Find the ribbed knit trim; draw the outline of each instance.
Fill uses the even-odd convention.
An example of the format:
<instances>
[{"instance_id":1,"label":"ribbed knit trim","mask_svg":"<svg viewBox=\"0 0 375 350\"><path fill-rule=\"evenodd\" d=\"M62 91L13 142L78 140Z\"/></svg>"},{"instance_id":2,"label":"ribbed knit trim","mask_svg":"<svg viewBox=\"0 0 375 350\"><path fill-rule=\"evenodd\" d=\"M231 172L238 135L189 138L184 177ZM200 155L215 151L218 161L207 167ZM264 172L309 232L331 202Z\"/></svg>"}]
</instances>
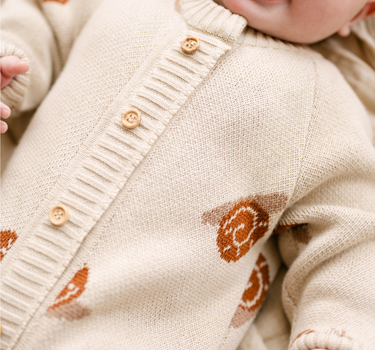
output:
<instances>
[{"instance_id":1,"label":"ribbed knit trim","mask_svg":"<svg viewBox=\"0 0 375 350\"><path fill-rule=\"evenodd\" d=\"M247 24L247 20L243 17L232 13L223 7L217 4L212 0L180 0L181 8L181 13L189 26L196 29L218 37L226 41L231 42L235 41L243 30Z\"/></svg>"},{"instance_id":2,"label":"ribbed knit trim","mask_svg":"<svg viewBox=\"0 0 375 350\"><path fill-rule=\"evenodd\" d=\"M294 44L280 40L258 31L248 26L241 34L236 42L242 45L251 46L261 48L271 48L277 50L289 51L294 52L301 54L307 54L311 57L322 57L319 53L311 49L309 46L305 45Z\"/></svg>"},{"instance_id":3,"label":"ribbed knit trim","mask_svg":"<svg viewBox=\"0 0 375 350\"><path fill-rule=\"evenodd\" d=\"M44 220L30 234L30 238L10 270L2 280L2 287L0 297L2 301L0 311L3 334L1 338L1 348L5 349L13 346L31 318L69 264L86 236L109 207L136 168L148 153L171 119L208 74L222 55L231 48L225 40L184 28L162 57L154 66L146 79L136 90L133 96L123 110L137 108L142 114L141 126L131 130L123 128L120 115L116 115L100 135L82 165L76 170L68 184L53 202L65 204L69 211L69 220L61 227L52 226L46 212ZM180 45L181 41L188 36L198 36L201 42L200 49L193 55L187 55L182 52Z\"/></svg>"},{"instance_id":4,"label":"ribbed knit trim","mask_svg":"<svg viewBox=\"0 0 375 350\"><path fill-rule=\"evenodd\" d=\"M302 46L289 43L280 40L258 31L252 28L248 27L242 34L239 39L238 42L245 45L253 46L258 47L269 48L280 49L288 51L301 51ZM305 49L307 47L302 47Z\"/></svg>"},{"instance_id":5,"label":"ribbed knit trim","mask_svg":"<svg viewBox=\"0 0 375 350\"><path fill-rule=\"evenodd\" d=\"M321 329L317 330L308 330L302 333L295 339L290 348L290 350L308 350L320 348L324 349L345 350L364 350L363 346L355 340L349 336L346 336L344 331L342 331L335 329Z\"/></svg>"},{"instance_id":6,"label":"ribbed knit trim","mask_svg":"<svg viewBox=\"0 0 375 350\"><path fill-rule=\"evenodd\" d=\"M30 75L31 67L29 71L24 74L16 75L12 80L9 85L2 89L1 90L1 101L11 108L17 107L22 100L25 94L30 81ZM11 56L16 56L22 60L29 63L28 59L23 51L10 44L3 44L2 42L0 49L0 57Z\"/></svg>"}]
</instances>

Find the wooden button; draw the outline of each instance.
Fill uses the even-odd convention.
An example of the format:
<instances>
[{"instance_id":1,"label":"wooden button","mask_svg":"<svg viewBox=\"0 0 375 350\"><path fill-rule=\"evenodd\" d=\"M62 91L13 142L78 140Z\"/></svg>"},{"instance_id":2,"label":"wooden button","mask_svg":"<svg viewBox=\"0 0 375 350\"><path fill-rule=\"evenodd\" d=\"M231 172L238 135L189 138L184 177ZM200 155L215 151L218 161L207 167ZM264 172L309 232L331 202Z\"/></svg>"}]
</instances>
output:
<instances>
[{"instance_id":1,"label":"wooden button","mask_svg":"<svg viewBox=\"0 0 375 350\"><path fill-rule=\"evenodd\" d=\"M66 207L60 204L51 208L50 212L49 213L49 218L51 223L56 226L60 226L64 224L64 223L68 221L69 215L68 211Z\"/></svg>"},{"instance_id":2,"label":"wooden button","mask_svg":"<svg viewBox=\"0 0 375 350\"><path fill-rule=\"evenodd\" d=\"M130 109L132 110L129 110L124 113L123 114L121 119L122 123L125 127L129 129L133 129L137 127L140 124L141 120L141 116L140 112L134 109Z\"/></svg>"},{"instance_id":3,"label":"wooden button","mask_svg":"<svg viewBox=\"0 0 375 350\"><path fill-rule=\"evenodd\" d=\"M181 44L181 47L184 53L188 54L192 54L196 52L199 49L200 45L200 41L198 38L194 37L189 37L185 39L184 39Z\"/></svg>"}]
</instances>

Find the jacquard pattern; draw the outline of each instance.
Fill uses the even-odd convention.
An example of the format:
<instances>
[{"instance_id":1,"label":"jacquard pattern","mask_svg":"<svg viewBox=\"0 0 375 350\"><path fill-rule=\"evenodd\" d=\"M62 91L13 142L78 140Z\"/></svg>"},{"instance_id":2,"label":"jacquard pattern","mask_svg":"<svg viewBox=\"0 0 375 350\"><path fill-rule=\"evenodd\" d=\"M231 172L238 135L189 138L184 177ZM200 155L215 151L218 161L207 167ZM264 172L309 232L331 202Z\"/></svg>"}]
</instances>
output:
<instances>
[{"instance_id":1,"label":"jacquard pattern","mask_svg":"<svg viewBox=\"0 0 375 350\"><path fill-rule=\"evenodd\" d=\"M229 202L202 214L202 223L215 226L219 223L217 242L221 258L229 262L235 262L247 254L250 250L265 234L269 229L270 215L282 211L286 206L288 198L285 194L271 193L273 194L251 196L239 199L237 202Z\"/></svg>"},{"instance_id":2,"label":"jacquard pattern","mask_svg":"<svg viewBox=\"0 0 375 350\"><path fill-rule=\"evenodd\" d=\"M0 249L0 262L15 242L17 240L18 236L15 231L7 230L1 230L0 233L0 244L1 242Z\"/></svg>"},{"instance_id":3,"label":"jacquard pattern","mask_svg":"<svg viewBox=\"0 0 375 350\"><path fill-rule=\"evenodd\" d=\"M231 327L235 328L239 328L248 321L254 318L256 314L263 302L265 298L270 285L270 273L268 265L264 255L260 254L258 258L254 269L251 275L246 288L245 292L243 293L241 301L231 322Z\"/></svg>"},{"instance_id":4,"label":"jacquard pattern","mask_svg":"<svg viewBox=\"0 0 375 350\"><path fill-rule=\"evenodd\" d=\"M46 314L47 317L55 317L59 319L64 318L70 321L76 319L80 319L91 314L91 310L75 300L85 291L85 286L87 282L89 273L89 269L86 265L85 267L78 271L75 275L71 280L56 298L55 302L47 309Z\"/></svg>"},{"instance_id":5,"label":"jacquard pattern","mask_svg":"<svg viewBox=\"0 0 375 350\"><path fill-rule=\"evenodd\" d=\"M220 223L220 227L218 231L217 245L218 245L221 257L228 262L236 262L248 252L256 243L259 239L263 237L268 230L269 226L269 216L259 205L255 200L250 201L242 201L237 204L230 210L228 214L224 216Z\"/></svg>"}]
</instances>

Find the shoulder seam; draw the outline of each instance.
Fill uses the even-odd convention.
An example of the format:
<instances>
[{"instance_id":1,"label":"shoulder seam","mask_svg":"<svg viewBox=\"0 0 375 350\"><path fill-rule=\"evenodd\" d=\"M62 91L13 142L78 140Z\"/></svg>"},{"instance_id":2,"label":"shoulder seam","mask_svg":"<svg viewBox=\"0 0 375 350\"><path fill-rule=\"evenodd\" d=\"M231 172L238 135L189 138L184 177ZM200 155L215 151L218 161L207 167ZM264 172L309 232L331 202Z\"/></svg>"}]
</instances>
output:
<instances>
[{"instance_id":1,"label":"shoulder seam","mask_svg":"<svg viewBox=\"0 0 375 350\"><path fill-rule=\"evenodd\" d=\"M308 123L307 131L305 137L304 147L297 177L295 182L293 191L288 204L289 204L292 199L294 198L296 191L297 186L300 181L302 174L302 170L306 157L307 148L309 141L308 143L308 138L310 134L313 114L316 108L317 93L318 79L318 66L316 62L312 57L311 60L314 66L315 74L314 94L313 101L310 116Z\"/></svg>"}]
</instances>

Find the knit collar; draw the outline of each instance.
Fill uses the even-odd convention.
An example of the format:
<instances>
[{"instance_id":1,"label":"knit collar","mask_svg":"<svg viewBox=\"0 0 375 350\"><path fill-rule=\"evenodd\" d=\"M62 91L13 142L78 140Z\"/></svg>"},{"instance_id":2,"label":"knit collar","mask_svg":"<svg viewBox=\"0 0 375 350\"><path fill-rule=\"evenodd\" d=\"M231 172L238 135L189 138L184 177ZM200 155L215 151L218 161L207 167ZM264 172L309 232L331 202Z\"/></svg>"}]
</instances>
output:
<instances>
[{"instance_id":1,"label":"knit collar","mask_svg":"<svg viewBox=\"0 0 375 350\"><path fill-rule=\"evenodd\" d=\"M217 36L226 41L231 42L235 41L239 36L247 24L247 22L245 18L239 15L233 13L221 6L217 4L212 0L179 0L180 2L181 13L188 25L195 29Z\"/></svg>"}]
</instances>

